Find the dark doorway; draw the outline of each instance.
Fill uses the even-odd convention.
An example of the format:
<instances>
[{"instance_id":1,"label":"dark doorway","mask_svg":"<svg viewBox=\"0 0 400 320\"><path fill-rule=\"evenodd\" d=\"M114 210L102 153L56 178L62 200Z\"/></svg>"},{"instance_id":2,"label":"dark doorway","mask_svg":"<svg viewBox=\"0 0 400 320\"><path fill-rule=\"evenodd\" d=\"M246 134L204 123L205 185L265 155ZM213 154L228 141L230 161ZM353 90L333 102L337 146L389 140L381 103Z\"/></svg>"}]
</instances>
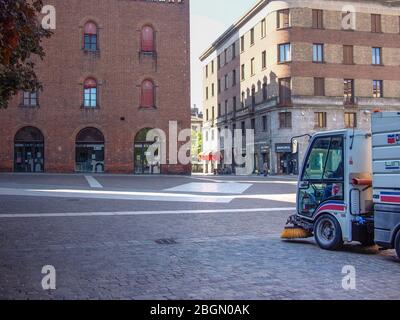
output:
<instances>
[{"instance_id":1,"label":"dark doorway","mask_svg":"<svg viewBox=\"0 0 400 320\"><path fill-rule=\"evenodd\" d=\"M25 127L20 129L15 136L14 143L14 172L32 172L39 173L44 171L44 137L40 130L36 128L32 127Z\"/></svg>"},{"instance_id":2,"label":"dark doorway","mask_svg":"<svg viewBox=\"0 0 400 320\"><path fill-rule=\"evenodd\" d=\"M161 169L159 155L160 150L155 151L153 155L150 147L155 144L156 141L147 141L146 137L148 132L152 129L146 128L140 131L135 137L134 150L134 174L161 174Z\"/></svg>"},{"instance_id":3,"label":"dark doorway","mask_svg":"<svg viewBox=\"0 0 400 320\"><path fill-rule=\"evenodd\" d=\"M93 128L85 128L78 133L76 140L76 172L91 173L103 173L105 170L104 155L105 157L105 142L104 137L100 130Z\"/></svg>"},{"instance_id":4,"label":"dark doorway","mask_svg":"<svg viewBox=\"0 0 400 320\"><path fill-rule=\"evenodd\" d=\"M278 174L285 175L297 175L298 173L298 154L286 153L278 153Z\"/></svg>"}]
</instances>

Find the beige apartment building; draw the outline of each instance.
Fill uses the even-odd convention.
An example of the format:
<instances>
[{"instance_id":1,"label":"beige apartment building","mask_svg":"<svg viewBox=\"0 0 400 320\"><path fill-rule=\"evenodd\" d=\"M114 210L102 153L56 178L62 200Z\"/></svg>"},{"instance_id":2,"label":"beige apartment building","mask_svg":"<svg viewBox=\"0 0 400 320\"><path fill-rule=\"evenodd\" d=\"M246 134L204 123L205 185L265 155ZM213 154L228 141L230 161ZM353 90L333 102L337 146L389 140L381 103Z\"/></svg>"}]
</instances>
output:
<instances>
[{"instance_id":1,"label":"beige apartment building","mask_svg":"<svg viewBox=\"0 0 400 320\"><path fill-rule=\"evenodd\" d=\"M297 173L307 147L308 138L297 138L298 144L297 153L292 154L291 138L324 130L330 130L346 128L358 128L368 130L370 126L370 114L378 109L384 111L400 111L400 7L394 5L392 1L363 1L299 0L271 1L263 0L258 3L212 44L200 58L204 68L203 82L204 86L204 153L212 155L221 151L222 155L225 151L217 133L225 128L237 130L255 129L255 161L256 171L261 172L265 161L273 174ZM206 171L211 172L221 164L210 156L211 161L207 161Z\"/></svg>"}]
</instances>

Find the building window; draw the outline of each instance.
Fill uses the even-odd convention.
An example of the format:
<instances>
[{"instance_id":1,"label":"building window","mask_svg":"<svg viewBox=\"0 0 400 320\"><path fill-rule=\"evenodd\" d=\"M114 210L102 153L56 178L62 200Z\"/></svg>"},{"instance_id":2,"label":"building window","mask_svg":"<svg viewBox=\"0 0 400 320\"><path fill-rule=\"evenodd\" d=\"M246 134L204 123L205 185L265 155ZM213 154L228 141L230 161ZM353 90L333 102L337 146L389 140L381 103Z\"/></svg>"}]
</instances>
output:
<instances>
[{"instance_id":1,"label":"building window","mask_svg":"<svg viewBox=\"0 0 400 320\"><path fill-rule=\"evenodd\" d=\"M255 74L255 58L252 58L251 61L251 75L254 76Z\"/></svg>"},{"instance_id":2,"label":"building window","mask_svg":"<svg viewBox=\"0 0 400 320\"><path fill-rule=\"evenodd\" d=\"M253 86L251 90L252 106L254 108L256 104L256 90L254 86Z\"/></svg>"},{"instance_id":3,"label":"building window","mask_svg":"<svg viewBox=\"0 0 400 320\"><path fill-rule=\"evenodd\" d=\"M374 33L380 33L382 32L381 15L379 14L371 14L371 31Z\"/></svg>"},{"instance_id":4,"label":"building window","mask_svg":"<svg viewBox=\"0 0 400 320\"><path fill-rule=\"evenodd\" d=\"M225 49L224 52L224 65L227 65L228 61L228 49Z\"/></svg>"},{"instance_id":5,"label":"building window","mask_svg":"<svg viewBox=\"0 0 400 320\"><path fill-rule=\"evenodd\" d=\"M213 82L211 86L211 92L213 98L215 95L215 85Z\"/></svg>"},{"instance_id":6,"label":"building window","mask_svg":"<svg viewBox=\"0 0 400 320\"><path fill-rule=\"evenodd\" d=\"M245 48L245 39L244 34L241 38L241 52L244 52Z\"/></svg>"},{"instance_id":7,"label":"building window","mask_svg":"<svg viewBox=\"0 0 400 320\"><path fill-rule=\"evenodd\" d=\"M314 78L314 95L317 96L325 96L325 79L323 78Z\"/></svg>"},{"instance_id":8,"label":"building window","mask_svg":"<svg viewBox=\"0 0 400 320\"><path fill-rule=\"evenodd\" d=\"M227 115L228 113L228 100L225 100L224 110L224 114Z\"/></svg>"},{"instance_id":9,"label":"building window","mask_svg":"<svg viewBox=\"0 0 400 320\"><path fill-rule=\"evenodd\" d=\"M37 91L24 91L23 93L23 97L22 106L27 107L37 107L38 105L38 95Z\"/></svg>"},{"instance_id":10,"label":"building window","mask_svg":"<svg viewBox=\"0 0 400 320\"><path fill-rule=\"evenodd\" d=\"M220 54L217 58L217 65L218 71L221 67L221 56Z\"/></svg>"},{"instance_id":11,"label":"building window","mask_svg":"<svg viewBox=\"0 0 400 320\"><path fill-rule=\"evenodd\" d=\"M262 86L262 89L263 101L266 101L268 97L267 88L267 83L264 82Z\"/></svg>"},{"instance_id":12,"label":"building window","mask_svg":"<svg viewBox=\"0 0 400 320\"><path fill-rule=\"evenodd\" d=\"M87 51L97 51L98 47L98 30L97 25L93 22L87 22L84 27L84 50Z\"/></svg>"},{"instance_id":13,"label":"building window","mask_svg":"<svg viewBox=\"0 0 400 320\"><path fill-rule=\"evenodd\" d=\"M141 89L141 101L140 106L146 108L156 107L155 106L155 87L153 81L149 80L146 80L142 82Z\"/></svg>"},{"instance_id":14,"label":"building window","mask_svg":"<svg viewBox=\"0 0 400 320\"><path fill-rule=\"evenodd\" d=\"M253 133L256 133L256 123L254 118L252 118L251 121L251 128L253 131Z\"/></svg>"},{"instance_id":15,"label":"building window","mask_svg":"<svg viewBox=\"0 0 400 320\"><path fill-rule=\"evenodd\" d=\"M237 107L237 100L236 95L234 98L233 96L232 105L233 107L233 111L236 111Z\"/></svg>"},{"instance_id":16,"label":"building window","mask_svg":"<svg viewBox=\"0 0 400 320\"><path fill-rule=\"evenodd\" d=\"M346 64L354 64L354 47L351 45L344 45L343 48L343 63Z\"/></svg>"},{"instance_id":17,"label":"building window","mask_svg":"<svg viewBox=\"0 0 400 320\"><path fill-rule=\"evenodd\" d=\"M236 58L236 45L235 41L232 45L232 49L231 47L232 53L232 60Z\"/></svg>"},{"instance_id":18,"label":"building window","mask_svg":"<svg viewBox=\"0 0 400 320\"><path fill-rule=\"evenodd\" d=\"M319 128L319 129L328 127L327 126L327 116L326 112L316 112L315 115L315 128Z\"/></svg>"},{"instance_id":19,"label":"building window","mask_svg":"<svg viewBox=\"0 0 400 320\"><path fill-rule=\"evenodd\" d=\"M232 87L235 86L236 86L236 70L233 70L232 73Z\"/></svg>"},{"instance_id":20,"label":"building window","mask_svg":"<svg viewBox=\"0 0 400 320\"><path fill-rule=\"evenodd\" d=\"M267 116L263 116L262 119L262 124L263 132L266 132L267 130Z\"/></svg>"},{"instance_id":21,"label":"building window","mask_svg":"<svg viewBox=\"0 0 400 320\"><path fill-rule=\"evenodd\" d=\"M209 98L209 89L210 88L206 87L206 100L210 99Z\"/></svg>"},{"instance_id":22,"label":"building window","mask_svg":"<svg viewBox=\"0 0 400 320\"><path fill-rule=\"evenodd\" d=\"M261 38L267 37L266 36L266 19L263 19L261 22Z\"/></svg>"},{"instance_id":23,"label":"building window","mask_svg":"<svg viewBox=\"0 0 400 320\"><path fill-rule=\"evenodd\" d=\"M255 42L254 29L253 27L250 31L250 45L254 45Z\"/></svg>"},{"instance_id":24,"label":"building window","mask_svg":"<svg viewBox=\"0 0 400 320\"><path fill-rule=\"evenodd\" d=\"M373 80L373 97L376 98L383 98L383 81L381 80Z\"/></svg>"},{"instance_id":25,"label":"building window","mask_svg":"<svg viewBox=\"0 0 400 320\"><path fill-rule=\"evenodd\" d=\"M206 121L209 121L209 111L210 110L206 109Z\"/></svg>"},{"instance_id":26,"label":"building window","mask_svg":"<svg viewBox=\"0 0 400 320\"><path fill-rule=\"evenodd\" d=\"M218 93L221 93L221 81L222 80L218 79Z\"/></svg>"},{"instance_id":27,"label":"building window","mask_svg":"<svg viewBox=\"0 0 400 320\"><path fill-rule=\"evenodd\" d=\"M350 103L350 104L354 103L354 80L352 79L345 79L344 82L344 95L345 103Z\"/></svg>"},{"instance_id":28,"label":"building window","mask_svg":"<svg viewBox=\"0 0 400 320\"><path fill-rule=\"evenodd\" d=\"M245 92L243 91L242 90L241 99L242 108L245 108L246 104L245 103Z\"/></svg>"},{"instance_id":29,"label":"building window","mask_svg":"<svg viewBox=\"0 0 400 320\"><path fill-rule=\"evenodd\" d=\"M225 75L224 80L224 90L227 90L228 88L228 75Z\"/></svg>"},{"instance_id":30,"label":"building window","mask_svg":"<svg viewBox=\"0 0 400 320\"><path fill-rule=\"evenodd\" d=\"M324 61L324 45L322 44L313 44L313 62L316 63L323 63Z\"/></svg>"},{"instance_id":31,"label":"building window","mask_svg":"<svg viewBox=\"0 0 400 320\"><path fill-rule=\"evenodd\" d=\"M345 113L344 117L345 123L345 128L356 128L357 126L357 114L355 113Z\"/></svg>"},{"instance_id":32,"label":"building window","mask_svg":"<svg viewBox=\"0 0 400 320\"><path fill-rule=\"evenodd\" d=\"M97 82L94 78L89 78L85 80L84 85L84 107L87 108L96 108L97 106Z\"/></svg>"},{"instance_id":33,"label":"building window","mask_svg":"<svg viewBox=\"0 0 400 320\"><path fill-rule=\"evenodd\" d=\"M291 103L291 78L283 78L278 80L279 86L279 96L280 104L282 105L286 105Z\"/></svg>"},{"instance_id":34,"label":"building window","mask_svg":"<svg viewBox=\"0 0 400 320\"><path fill-rule=\"evenodd\" d=\"M267 58L266 51L263 51L262 54L262 68L263 70L266 69L267 65Z\"/></svg>"},{"instance_id":35,"label":"building window","mask_svg":"<svg viewBox=\"0 0 400 320\"><path fill-rule=\"evenodd\" d=\"M154 29L150 26L145 26L142 28L141 35L141 51L147 53L151 53L155 52L154 33Z\"/></svg>"},{"instance_id":36,"label":"building window","mask_svg":"<svg viewBox=\"0 0 400 320\"><path fill-rule=\"evenodd\" d=\"M280 29L287 28L290 26L289 9L285 9L283 10L279 10L277 13L277 28Z\"/></svg>"},{"instance_id":37,"label":"building window","mask_svg":"<svg viewBox=\"0 0 400 320\"><path fill-rule=\"evenodd\" d=\"M206 79L207 77L208 79L208 74L209 76L208 71L208 64L205 68Z\"/></svg>"},{"instance_id":38,"label":"building window","mask_svg":"<svg viewBox=\"0 0 400 320\"><path fill-rule=\"evenodd\" d=\"M214 60L212 60L211 65L211 73L214 74Z\"/></svg>"},{"instance_id":39,"label":"building window","mask_svg":"<svg viewBox=\"0 0 400 320\"><path fill-rule=\"evenodd\" d=\"M282 44L278 45L278 63L283 63L290 62L291 60L291 47L290 43L285 43L287 44Z\"/></svg>"},{"instance_id":40,"label":"building window","mask_svg":"<svg viewBox=\"0 0 400 320\"><path fill-rule=\"evenodd\" d=\"M323 10L312 9L312 27L315 29L322 29L323 27Z\"/></svg>"},{"instance_id":41,"label":"building window","mask_svg":"<svg viewBox=\"0 0 400 320\"><path fill-rule=\"evenodd\" d=\"M374 47L373 49L372 47L372 64L375 65L382 65L382 48L378 47Z\"/></svg>"},{"instance_id":42,"label":"building window","mask_svg":"<svg viewBox=\"0 0 400 320\"><path fill-rule=\"evenodd\" d=\"M245 64L242 64L241 69L241 80L245 80Z\"/></svg>"},{"instance_id":43,"label":"building window","mask_svg":"<svg viewBox=\"0 0 400 320\"><path fill-rule=\"evenodd\" d=\"M242 136L245 136L246 134L246 128L244 120L243 122L242 120L241 125Z\"/></svg>"},{"instance_id":44,"label":"building window","mask_svg":"<svg viewBox=\"0 0 400 320\"><path fill-rule=\"evenodd\" d=\"M291 128L292 128L292 113L290 112L280 112L279 115L279 123L280 129Z\"/></svg>"},{"instance_id":45,"label":"building window","mask_svg":"<svg viewBox=\"0 0 400 320\"><path fill-rule=\"evenodd\" d=\"M222 113L221 106L220 102L217 107L217 111L218 117L221 117Z\"/></svg>"}]
</instances>

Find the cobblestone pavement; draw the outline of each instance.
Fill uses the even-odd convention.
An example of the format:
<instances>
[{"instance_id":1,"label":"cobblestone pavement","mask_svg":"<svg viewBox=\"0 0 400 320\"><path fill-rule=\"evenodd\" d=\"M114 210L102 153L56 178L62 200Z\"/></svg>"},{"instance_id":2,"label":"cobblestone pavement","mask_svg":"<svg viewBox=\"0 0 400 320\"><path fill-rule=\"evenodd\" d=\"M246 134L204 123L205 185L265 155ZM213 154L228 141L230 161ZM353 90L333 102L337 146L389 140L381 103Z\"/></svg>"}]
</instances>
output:
<instances>
[{"instance_id":1,"label":"cobblestone pavement","mask_svg":"<svg viewBox=\"0 0 400 320\"><path fill-rule=\"evenodd\" d=\"M363 248L356 244L348 245L340 252L329 252L318 249L313 240L284 242L278 238L290 211L267 210L292 207L294 203L256 199L237 199L225 204L213 204L95 199L80 199L10 196L0 196L0 298L5 299L379 299L400 299L400 264L393 251L379 252L378 247ZM261 194L265 193L284 194L295 192L295 184L289 183L292 179L263 179L256 177L246 178L211 178L231 183L252 181L252 186L244 194ZM40 176L31 182L29 175L19 182L14 182L14 187L43 185L47 188L53 184L74 186L74 180L78 181L78 188L84 187L84 181L78 177L60 177L52 182ZM111 177L109 182L105 176L98 179L106 188L122 188L137 190L143 182L141 178L130 177ZM159 178L146 179L149 190L153 181L153 189L158 191L197 180L193 178ZM42 277L41 270L44 265L53 265L57 273L56 281L57 287L55 291L44 291L41 285ZM356 268L356 290L345 291L342 287L342 270L347 264ZM100 216L95 212L132 211L151 210L152 215ZM93 216L70 216L50 217L47 213L93 212ZM168 210L188 210L194 213L178 214L156 213ZM42 216L27 218L17 217L22 213L42 213ZM266 208L265 212L245 212L246 208ZM0 176L0 187L14 176ZM215 213L199 213L199 209L219 210ZM15 214L15 217L1 218L2 214ZM160 239L170 239L167 244L158 243Z\"/></svg>"}]
</instances>

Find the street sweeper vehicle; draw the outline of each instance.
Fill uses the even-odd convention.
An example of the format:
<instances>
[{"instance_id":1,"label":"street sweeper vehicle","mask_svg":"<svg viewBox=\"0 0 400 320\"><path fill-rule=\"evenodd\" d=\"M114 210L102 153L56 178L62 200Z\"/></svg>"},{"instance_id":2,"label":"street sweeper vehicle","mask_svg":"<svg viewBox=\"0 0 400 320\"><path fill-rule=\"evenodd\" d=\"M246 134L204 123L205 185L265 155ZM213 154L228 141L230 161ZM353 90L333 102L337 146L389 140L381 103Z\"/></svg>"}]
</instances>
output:
<instances>
[{"instance_id":1,"label":"street sweeper vehicle","mask_svg":"<svg viewBox=\"0 0 400 320\"><path fill-rule=\"evenodd\" d=\"M282 235L282 239L292 239L314 237L320 247L327 250L335 250L340 248L344 242L357 241L366 246L377 244L383 249L396 249L397 254L400 258L400 112L390 112L384 113L378 112L372 114L372 132L364 132L360 130L352 129L317 133L311 138L299 178L297 192L297 213L289 218L288 224Z\"/></svg>"}]
</instances>

